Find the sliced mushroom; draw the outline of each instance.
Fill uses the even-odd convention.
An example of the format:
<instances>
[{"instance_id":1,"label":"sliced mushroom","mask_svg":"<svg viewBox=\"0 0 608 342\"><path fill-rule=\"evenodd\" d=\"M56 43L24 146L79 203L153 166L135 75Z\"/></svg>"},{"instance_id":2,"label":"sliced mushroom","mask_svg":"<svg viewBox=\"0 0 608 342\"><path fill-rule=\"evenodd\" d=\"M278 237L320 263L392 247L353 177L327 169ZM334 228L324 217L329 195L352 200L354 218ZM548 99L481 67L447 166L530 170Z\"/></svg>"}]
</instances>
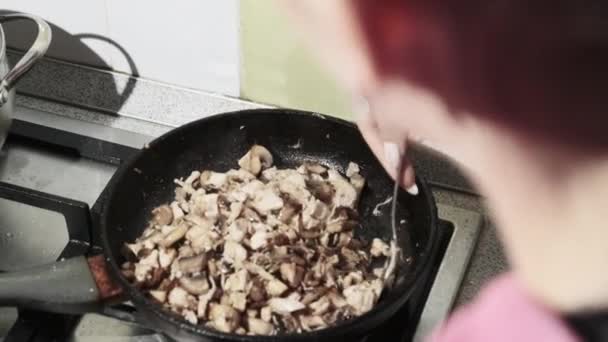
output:
<instances>
[{"instance_id":1,"label":"sliced mushroom","mask_svg":"<svg viewBox=\"0 0 608 342\"><path fill-rule=\"evenodd\" d=\"M220 331L228 333L235 331L239 326L240 320L240 316L238 312L233 308L227 305L218 304L212 303L210 306L209 317L214 328Z\"/></svg>"},{"instance_id":2,"label":"sliced mushroom","mask_svg":"<svg viewBox=\"0 0 608 342\"><path fill-rule=\"evenodd\" d=\"M309 307L312 311L313 315L322 315L326 313L329 309L331 304L329 299L325 295L318 300L308 305Z\"/></svg>"},{"instance_id":3,"label":"sliced mushroom","mask_svg":"<svg viewBox=\"0 0 608 342\"><path fill-rule=\"evenodd\" d=\"M265 288L267 293L271 296L276 297L281 295L288 290L288 287L284 283L277 279L273 279L269 281L268 282Z\"/></svg>"},{"instance_id":4,"label":"sliced mushroom","mask_svg":"<svg viewBox=\"0 0 608 342\"><path fill-rule=\"evenodd\" d=\"M207 307L209 303L210 300L212 299L216 292L216 285L213 279L210 276L209 280L211 284L211 289L207 292L204 294L199 296L198 299L197 312L197 316L200 318L206 318Z\"/></svg>"},{"instance_id":5,"label":"sliced mushroom","mask_svg":"<svg viewBox=\"0 0 608 342\"><path fill-rule=\"evenodd\" d=\"M171 203L170 207L172 211L172 215L173 219L174 222L184 217L184 213L180 207L178 202L174 202L172 203Z\"/></svg>"},{"instance_id":6,"label":"sliced mushroom","mask_svg":"<svg viewBox=\"0 0 608 342\"><path fill-rule=\"evenodd\" d=\"M375 237L372 241L370 252L372 256L377 257L386 256L386 257L390 256L390 249L389 245L380 239Z\"/></svg>"},{"instance_id":7,"label":"sliced mushroom","mask_svg":"<svg viewBox=\"0 0 608 342\"><path fill-rule=\"evenodd\" d=\"M192 302L189 295L187 291L182 288L178 286L170 290L168 297L168 303L176 308L188 308Z\"/></svg>"},{"instance_id":8,"label":"sliced mushroom","mask_svg":"<svg viewBox=\"0 0 608 342\"><path fill-rule=\"evenodd\" d=\"M328 182L324 180L308 180L307 184L313 196L325 203L330 203L332 202L335 191L334 187Z\"/></svg>"},{"instance_id":9,"label":"sliced mushroom","mask_svg":"<svg viewBox=\"0 0 608 342\"><path fill-rule=\"evenodd\" d=\"M266 298L266 292L264 287L259 280L255 279L252 283L251 287L249 290L249 297L252 301L253 302L261 302L265 300Z\"/></svg>"},{"instance_id":10,"label":"sliced mushroom","mask_svg":"<svg viewBox=\"0 0 608 342\"><path fill-rule=\"evenodd\" d=\"M198 323L198 319L196 314L191 310L184 310L183 312L183 316L185 320L192 324L196 325Z\"/></svg>"},{"instance_id":11,"label":"sliced mushroom","mask_svg":"<svg viewBox=\"0 0 608 342\"><path fill-rule=\"evenodd\" d=\"M268 188L256 193L254 198L251 204L254 209L259 213L264 216L268 215L272 211L282 209L284 201L271 189Z\"/></svg>"},{"instance_id":12,"label":"sliced mushroom","mask_svg":"<svg viewBox=\"0 0 608 342\"><path fill-rule=\"evenodd\" d=\"M207 258L206 255L201 253L201 254L196 255L188 257L180 258L178 261L179 270L184 273L197 273L202 271L207 262Z\"/></svg>"},{"instance_id":13,"label":"sliced mushroom","mask_svg":"<svg viewBox=\"0 0 608 342\"><path fill-rule=\"evenodd\" d=\"M360 173L360 169L359 165L353 162L349 162L348 166L346 170L346 176L350 178L354 175Z\"/></svg>"},{"instance_id":14,"label":"sliced mushroom","mask_svg":"<svg viewBox=\"0 0 608 342\"><path fill-rule=\"evenodd\" d=\"M373 288L367 283L362 283L360 284L351 286L344 289L343 294L347 302L355 311L359 315L367 312L371 310L375 304L378 298Z\"/></svg>"},{"instance_id":15,"label":"sliced mushroom","mask_svg":"<svg viewBox=\"0 0 608 342\"><path fill-rule=\"evenodd\" d=\"M302 328L307 331L310 331L322 328L327 326L326 322L324 321L322 317L314 315L310 316L303 315L299 317Z\"/></svg>"},{"instance_id":16,"label":"sliced mushroom","mask_svg":"<svg viewBox=\"0 0 608 342\"><path fill-rule=\"evenodd\" d=\"M219 215L218 198L218 194L206 194L201 196L194 196L192 200L193 204L193 212L197 214L213 220L217 219Z\"/></svg>"},{"instance_id":17,"label":"sliced mushroom","mask_svg":"<svg viewBox=\"0 0 608 342\"><path fill-rule=\"evenodd\" d=\"M254 317L248 317L247 319L247 323L248 331L253 334L260 335L270 335L272 334L274 330L273 325L261 319L258 319Z\"/></svg>"},{"instance_id":18,"label":"sliced mushroom","mask_svg":"<svg viewBox=\"0 0 608 342\"><path fill-rule=\"evenodd\" d=\"M188 227L184 224L180 224L172 229L169 233L164 236L163 240L161 240L158 244L166 248L170 247L177 242L183 238L186 234L188 230Z\"/></svg>"},{"instance_id":19,"label":"sliced mushroom","mask_svg":"<svg viewBox=\"0 0 608 342\"><path fill-rule=\"evenodd\" d=\"M152 210L153 217L152 220L154 224L159 225L168 225L172 222L173 218L173 213L171 208L167 205L162 205Z\"/></svg>"},{"instance_id":20,"label":"sliced mushroom","mask_svg":"<svg viewBox=\"0 0 608 342\"><path fill-rule=\"evenodd\" d=\"M271 298L268 303L273 312L280 314L287 314L302 310L306 308L304 304L297 300L290 298Z\"/></svg>"},{"instance_id":21,"label":"sliced mushroom","mask_svg":"<svg viewBox=\"0 0 608 342\"><path fill-rule=\"evenodd\" d=\"M320 175L325 173L326 171L327 173L327 168L317 163L315 163L307 162L303 164L303 167L309 172Z\"/></svg>"},{"instance_id":22,"label":"sliced mushroom","mask_svg":"<svg viewBox=\"0 0 608 342\"><path fill-rule=\"evenodd\" d=\"M227 176L229 181L236 182L247 182L251 181L255 179L255 175L244 169L240 169L236 170L232 169L227 172L226 173Z\"/></svg>"},{"instance_id":23,"label":"sliced mushroom","mask_svg":"<svg viewBox=\"0 0 608 342\"><path fill-rule=\"evenodd\" d=\"M159 264L161 268L165 268L169 267L174 260L177 255L177 251L176 250L172 248L166 249L162 248L164 249L159 249Z\"/></svg>"},{"instance_id":24,"label":"sliced mushroom","mask_svg":"<svg viewBox=\"0 0 608 342\"><path fill-rule=\"evenodd\" d=\"M201 295L205 293L209 290L209 284L207 279L203 274L198 276L190 277L183 277L179 278L179 283L181 287L189 293L195 295Z\"/></svg>"},{"instance_id":25,"label":"sliced mushroom","mask_svg":"<svg viewBox=\"0 0 608 342\"><path fill-rule=\"evenodd\" d=\"M251 249L256 250L260 249L264 247L268 244L269 235L266 231L262 230L259 230L251 236L250 243L250 245Z\"/></svg>"},{"instance_id":26,"label":"sliced mushroom","mask_svg":"<svg viewBox=\"0 0 608 342\"><path fill-rule=\"evenodd\" d=\"M247 251L242 245L238 243L233 241L227 240L224 244L223 259L230 264L234 264L236 266L242 265L242 264L247 258Z\"/></svg>"},{"instance_id":27,"label":"sliced mushroom","mask_svg":"<svg viewBox=\"0 0 608 342\"><path fill-rule=\"evenodd\" d=\"M150 291L149 292L150 296L156 300L161 303L163 303L165 302L167 297L167 293L166 291L158 290L152 290Z\"/></svg>"},{"instance_id":28,"label":"sliced mushroom","mask_svg":"<svg viewBox=\"0 0 608 342\"><path fill-rule=\"evenodd\" d=\"M335 290L332 290L327 293L327 297L330 301L333 306L337 308L342 308L348 305L348 304L345 298L334 289Z\"/></svg>"},{"instance_id":29,"label":"sliced mushroom","mask_svg":"<svg viewBox=\"0 0 608 342\"><path fill-rule=\"evenodd\" d=\"M278 218L281 222L285 223L289 223L289 222L301 209L301 205L294 203L291 201L284 201L284 204L279 213Z\"/></svg>"},{"instance_id":30,"label":"sliced mushroom","mask_svg":"<svg viewBox=\"0 0 608 342\"><path fill-rule=\"evenodd\" d=\"M228 176L226 174L217 172L210 171L206 170L208 171L203 171L200 175L200 182L201 186L207 190L218 190L224 187L228 180Z\"/></svg>"},{"instance_id":31,"label":"sliced mushroom","mask_svg":"<svg viewBox=\"0 0 608 342\"><path fill-rule=\"evenodd\" d=\"M358 199L358 195L356 189L342 176L336 171L330 169L328 172L328 180L336 191L333 197L333 203L335 207L340 207L355 208Z\"/></svg>"},{"instance_id":32,"label":"sliced mushroom","mask_svg":"<svg viewBox=\"0 0 608 342\"><path fill-rule=\"evenodd\" d=\"M271 167L273 162L273 158L271 154L265 147L258 145L254 145L238 162L239 166L257 176L262 170Z\"/></svg>"},{"instance_id":33,"label":"sliced mushroom","mask_svg":"<svg viewBox=\"0 0 608 342\"><path fill-rule=\"evenodd\" d=\"M265 306L260 309L260 317L263 321L267 322L271 322L272 316L272 310L270 306Z\"/></svg>"},{"instance_id":34,"label":"sliced mushroom","mask_svg":"<svg viewBox=\"0 0 608 342\"><path fill-rule=\"evenodd\" d=\"M223 287L224 291L233 292L242 292L246 291L249 280L249 274L246 269L242 269L238 271L229 275Z\"/></svg>"},{"instance_id":35,"label":"sliced mushroom","mask_svg":"<svg viewBox=\"0 0 608 342\"><path fill-rule=\"evenodd\" d=\"M299 286L303 279L305 271L302 267L298 266L294 263L282 263L280 266L280 271L282 279L292 288Z\"/></svg>"},{"instance_id":36,"label":"sliced mushroom","mask_svg":"<svg viewBox=\"0 0 608 342\"><path fill-rule=\"evenodd\" d=\"M234 220L234 222L228 226L227 231L226 239L231 240L237 242L241 242L244 238L250 226L250 222L247 219L241 218Z\"/></svg>"},{"instance_id":37,"label":"sliced mushroom","mask_svg":"<svg viewBox=\"0 0 608 342\"><path fill-rule=\"evenodd\" d=\"M123 255L127 260L136 261L138 253L140 252L143 247L143 243L135 243L131 244L125 243L122 248L121 251Z\"/></svg>"},{"instance_id":38,"label":"sliced mushroom","mask_svg":"<svg viewBox=\"0 0 608 342\"><path fill-rule=\"evenodd\" d=\"M240 312L244 312L246 310L247 300L247 294L244 292L232 292L228 294L230 305L235 309Z\"/></svg>"}]
</instances>

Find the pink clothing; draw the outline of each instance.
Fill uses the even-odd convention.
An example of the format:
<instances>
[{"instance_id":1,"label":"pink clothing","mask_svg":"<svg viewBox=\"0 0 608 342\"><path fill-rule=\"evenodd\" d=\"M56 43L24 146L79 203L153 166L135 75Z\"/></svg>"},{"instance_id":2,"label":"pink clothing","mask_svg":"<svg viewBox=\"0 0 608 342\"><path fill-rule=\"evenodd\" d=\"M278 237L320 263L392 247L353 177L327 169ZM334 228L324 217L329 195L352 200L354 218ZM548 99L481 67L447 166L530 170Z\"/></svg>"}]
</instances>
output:
<instances>
[{"instance_id":1,"label":"pink clothing","mask_svg":"<svg viewBox=\"0 0 608 342\"><path fill-rule=\"evenodd\" d=\"M556 314L552 312L530 298L516 281L512 275L505 275L495 280L483 291L475 302L459 310L444 324L438 329L430 340L432 342L529 342L549 341L554 342L577 342L581 341Z\"/></svg>"}]
</instances>

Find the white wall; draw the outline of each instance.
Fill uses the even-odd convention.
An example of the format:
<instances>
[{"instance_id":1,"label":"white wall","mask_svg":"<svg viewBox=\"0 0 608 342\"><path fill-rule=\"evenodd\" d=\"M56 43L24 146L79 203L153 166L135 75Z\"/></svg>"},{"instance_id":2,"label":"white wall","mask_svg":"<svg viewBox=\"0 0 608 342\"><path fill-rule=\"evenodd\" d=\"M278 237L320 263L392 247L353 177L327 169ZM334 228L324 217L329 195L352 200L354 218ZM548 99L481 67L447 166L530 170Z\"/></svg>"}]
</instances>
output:
<instances>
[{"instance_id":1,"label":"white wall","mask_svg":"<svg viewBox=\"0 0 608 342\"><path fill-rule=\"evenodd\" d=\"M27 12L41 16L54 25L54 41L47 55L60 59L128 73L135 73L143 77L190 88L199 89L235 96L239 96L239 0L174 0L170 1L146 0L1 0L0 9ZM9 46L24 49L33 36L33 29L26 23L10 23L4 25ZM119 48L95 36L105 37L120 45L130 57L132 65Z\"/></svg>"}]
</instances>

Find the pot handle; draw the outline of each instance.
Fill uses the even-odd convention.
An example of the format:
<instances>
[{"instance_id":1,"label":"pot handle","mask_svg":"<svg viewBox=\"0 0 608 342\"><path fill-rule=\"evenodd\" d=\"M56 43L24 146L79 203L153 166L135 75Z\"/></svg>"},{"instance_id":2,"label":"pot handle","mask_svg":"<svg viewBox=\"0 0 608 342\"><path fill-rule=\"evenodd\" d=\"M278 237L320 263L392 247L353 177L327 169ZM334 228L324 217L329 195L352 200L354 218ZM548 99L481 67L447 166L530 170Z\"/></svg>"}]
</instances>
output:
<instances>
[{"instance_id":1,"label":"pot handle","mask_svg":"<svg viewBox=\"0 0 608 342\"><path fill-rule=\"evenodd\" d=\"M16 13L12 14L4 14L0 15L0 23L20 19L27 19L33 21L37 24L38 32L37 36L33 44L27 52L5 76L0 82L0 106L8 101L8 94L15 84L33 65L33 64L45 54L51 42L52 34L50 26L43 20L39 17L33 15L21 13Z\"/></svg>"},{"instance_id":2,"label":"pot handle","mask_svg":"<svg viewBox=\"0 0 608 342\"><path fill-rule=\"evenodd\" d=\"M87 258L83 256L71 258L66 260L14 272L0 273L0 306L14 306L51 312L74 314L80 314L87 312L103 310L102 302L118 297L121 293L121 289L111 281L106 269L105 261L102 255Z\"/></svg>"}]
</instances>

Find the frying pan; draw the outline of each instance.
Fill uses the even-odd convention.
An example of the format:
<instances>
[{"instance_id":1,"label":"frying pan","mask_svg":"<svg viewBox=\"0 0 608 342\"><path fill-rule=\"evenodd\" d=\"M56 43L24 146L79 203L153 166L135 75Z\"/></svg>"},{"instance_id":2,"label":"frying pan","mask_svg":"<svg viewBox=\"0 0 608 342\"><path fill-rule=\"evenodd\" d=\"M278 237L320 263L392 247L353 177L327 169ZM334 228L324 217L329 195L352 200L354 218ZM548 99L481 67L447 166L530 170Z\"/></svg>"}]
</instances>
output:
<instances>
[{"instance_id":1,"label":"frying pan","mask_svg":"<svg viewBox=\"0 0 608 342\"><path fill-rule=\"evenodd\" d=\"M268 148L274 157L275 165L280 168L294 167L306 161L315 161L343 172L350 161L357 162L367 182L359 204L362 226L354 233L369 241L375 237L389 241L392 235L390 221L390 206L378 207L382 215L374 215L374 209L391 196L393 182L369 149L357 129L352 123L318 114L284 109L261 109L232 112L202 119L177 128L156 139L118 169L109 183L109 194L100 218L101 236L103 255L73 258L65 261L17 272L0 274L0 305L13 305L56 312L80 313L88 311L98 311L137 323L161 332L179 341L277 341L285 339L296 341L329 341L337 339L348 340L361 338L396 313L409 298L427 267L428 261L437 244L437 219L436 208L429 188L423 179L416 179L420 192L414 197L401 190L397 200L398 244L404 256L398 261L396 279L392 288L386 290L376 307L364 315L318 331L278 336L250 336L222 333L202 326L189 324L182 317L163 308L129 283L120 273L120 265L124 260L120 251L123 244L135 240L146 226L152 209L161 204L172 200L174 196L174 179L188 175L193 170L210 169L223 172L236 167L236 162L254 144L260 144ZM129 300L132 306L113 306L112 304Z\"/></svg>"}]
</instances>

